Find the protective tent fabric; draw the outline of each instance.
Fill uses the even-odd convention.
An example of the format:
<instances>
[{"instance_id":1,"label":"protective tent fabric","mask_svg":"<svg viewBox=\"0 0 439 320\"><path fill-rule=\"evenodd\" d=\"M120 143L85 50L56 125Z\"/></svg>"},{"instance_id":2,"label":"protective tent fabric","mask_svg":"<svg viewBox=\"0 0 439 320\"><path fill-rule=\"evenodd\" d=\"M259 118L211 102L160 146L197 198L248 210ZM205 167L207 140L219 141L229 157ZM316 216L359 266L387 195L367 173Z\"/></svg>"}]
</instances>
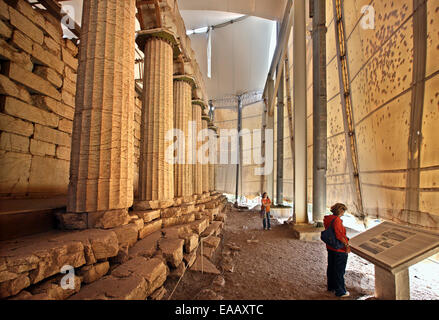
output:
<instances>
[{"instance_id":1,"label":"protective tent fabric","mask_svg":"<svg viewBox=\"0 0 439 320\"><path fill-rule=\"evenodd\" d=\"M403 0L399 1L357 0L326 0L327 28L328 139L327 208L339 201L348 205L350 212L359 217L379 218L439 232L439 141L436 134L439 120L439 0ZM312 47L311 32L307 34L307 113L308 203L312 204L313 144L313 102ZM284 196L287 201L293 199L293 155L291 151L290 131L287 108L284 110ZM263 191L260 183L244 168L240 193L250 196ZM345 38L340 39L346 52L347 77L343 80L343 71L340 67L341 58L337 49L337 43L341 33L335 14L337 5L340 7ZM235 166L217 168L217 181L229 176L228 187L218 188L234 194ZM226 119L229 127L237 124L237 113L225 109L223 118L216 110L217 125L221 127ZM346 97L350 98L352 127L356 148L352 151L345 101ZM293 76L293 40L291 36L288 51L290 72ZM356 160L358 165L359 193L354 186L356 177L352 164ZM255 113L250 126L262 123L262 106L259 120ZM286 91L293 95L292 75ZM307 8L307 29L311 31L312 25ZM246 108L243 112L243 127L246 128ZM276 142L274 149L275 162L273 169L276 173ZM275 109L275 129L277 125L277 114ZM276 175L274 175L274 190L276 190Z\"/></svg>"},{"instance_id":2,"label":"protective tent fabric","mask_svg":"<svg viewBox=\"0 0 439 320\"><path fill-rule=\"evenodd\" d=\"M350 211L359 216L375 217L439 231L439 143L435 131L439 118L439 0L421 1L406 0L396 1L370 1L360 0L340 1L327 1L327 70L328 92L328 139L327 206L339 201L348 204ZM334 16L337 3L342 3L343 24L345 32L350 94L356 145L363 212L358 212L357 196L352 189L352 173L348 163L352 160L348 154L349 143L341 101L344 97L344 91L340 89L339 69L336 40L339 33ZM310 38L307 43L308 53L308 198L312 203L312 46ZM414 150L409 147L417 135L421 144ZM424 87L423 97L419 98L418 86ZM422 46L426 47L426 60L422 55ZM422 34L422 23L426 29L426 34ZM419 161L414 166L412 159ZM425 73L421 65L425 63Z\"/></svg>"}]
</instances>

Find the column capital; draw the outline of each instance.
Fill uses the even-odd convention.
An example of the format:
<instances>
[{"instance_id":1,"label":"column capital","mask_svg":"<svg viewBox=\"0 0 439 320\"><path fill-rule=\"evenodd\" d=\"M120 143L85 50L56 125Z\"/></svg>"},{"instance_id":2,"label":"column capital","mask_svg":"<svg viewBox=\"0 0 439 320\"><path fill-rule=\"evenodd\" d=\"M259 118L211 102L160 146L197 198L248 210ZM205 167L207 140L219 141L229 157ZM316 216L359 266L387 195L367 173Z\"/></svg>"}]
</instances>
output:
<instances>
[{"instance_id":1,"label":"column capital","mask_svg":"<svg viewBox=\"0 0 439 320\"><path fill-rule=\"evenodd\" d=\"M173 78L174 81L181 81L186 82L191 85L192 88L196 88L196 82L194 77L190 75L174 75Z\"/></svg>"},{"instance_id":2,"label":"column capital","mask_svg":"<svg viewBox=\"0 0 439 320\"><path fill-rule=\"evenodd\" d=\"M210 121L210 117L206 115L202 114L202 117L201 117L203 121L205 121L209 122Z\"/></svg>"},{"instance_id":3,"label":"column capital","mask_svg":"<svg viewBox=\"0 0 439 320\"><path fill-rule=\"evenodd\" d=\"M138 31L136 35L136 42L140 50L144 51L146 42L149 38L154 38L163 40L167 42L172 46L173 50L174 58L177 58L181 53L180 47L180 43L176 34L169 30L164 28L155 28L157 29L142 30Z\"/></svg>"},{"instance_id":4,"label":"column capital","mask_svg":"<svg viewBox=\"0 0 439 320\"><path fill-rule=\"evenodd\" d=\"M203 111L206 107L206 103L203 100L199 99L195 99L193 100L192 101L192 105L196 105L201 107Z\"/></svg>"}]
</instances>

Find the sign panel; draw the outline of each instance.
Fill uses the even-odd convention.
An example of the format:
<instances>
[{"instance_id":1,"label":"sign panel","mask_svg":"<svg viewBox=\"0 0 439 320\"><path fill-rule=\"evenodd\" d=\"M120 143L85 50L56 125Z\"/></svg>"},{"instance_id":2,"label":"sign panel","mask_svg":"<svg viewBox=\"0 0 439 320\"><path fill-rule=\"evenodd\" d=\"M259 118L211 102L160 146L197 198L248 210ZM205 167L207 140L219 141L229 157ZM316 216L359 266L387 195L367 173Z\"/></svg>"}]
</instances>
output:
<instances>
[{"instance_id":1,"label":"sign panel","mask_svg":"<svg viewBox=\"0 0 439 320\"><path fill-rule=\"evenodd\" d=\"M390 270L407 263L422 255L439 247L439 235L416 229L405 226L398 225L390 222L385 222L363 233L358 235L350 240L350 244L353 252L374 263L377 263Z\"/></svg>"}]
</instances>

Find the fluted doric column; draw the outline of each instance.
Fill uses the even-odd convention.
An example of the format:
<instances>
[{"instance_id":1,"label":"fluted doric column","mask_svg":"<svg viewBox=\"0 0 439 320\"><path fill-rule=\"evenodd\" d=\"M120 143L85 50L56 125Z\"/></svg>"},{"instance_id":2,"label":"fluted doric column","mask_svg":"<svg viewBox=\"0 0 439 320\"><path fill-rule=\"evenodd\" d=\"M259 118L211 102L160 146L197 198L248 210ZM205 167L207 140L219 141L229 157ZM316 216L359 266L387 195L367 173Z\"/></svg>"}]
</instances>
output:
<instances>
[{"instance_id":1,"label":"fluted doric column","mask_svg":"<svg viewBox=\"0 0 439 320\"><path fill-rule=\"evenodd\" d=\"M114 0L90 0L84 2L82 21L76 101L72 140L72 154L70 166L70 179L68 195L67 213L62 222L66 228L79 229L96 227L109 228L123 224L133 200L133 139L132 130L134 111L134 63L135 41L135 0L122 1ZM75 217L73 213L82 213Z\"/></svg>"},{"instance_id":2,"label":"fluted doric column","mask_svg":"<svg viewBox=\"0 0 439 320\"><path fill-rule=\"evenodd\" d=\"M209 191L209 164L207 163L203 164L202 165L202 189L203 193L208 193ZM205 115L203 115L202 118L202 129L203 131L208 129L208 125L209 117Z\"/></svg>"},{"instance_id":3,"label":"fluted doric column","mask_svg":"<svg viewBox=\"0 0 439 320\"><path fill-rule=\"evenodd\" d=\"M189 76L183 75L174 76L174 128L182 132L183 136L178 137L176 162L174 165L174 193L175 197L187 197L193 195L192 166L189 162L192 149L192 140L189 139L189 122L192 121L192 89L195 84L194 79Z\"/></svg>"},{"instance_id":4,"label":"fluted doric column","mask_svg":"<svg viewBox=\"0 0 439 320\"><path fill-rule=\"evenodd\" d=\"M218 144L217 135L217 127L214 126L213 123L209 123L208 129L212 131L211 132L212 137L210 137L209 141L210 145L209 152L209 156L210 160L209 165L209 192L212 192L211 193L215 191L215 167L217 156L217 142Z\"/></svg>"},{"instance_id":5,"label":"fluted doric column","mask_svg":"<svg viewBox=\"0 0 439 320\"><path fill-rule=\"evenodd\" d=\"M139 46L144 52L144 69L143 94L139 170L139 197L135 204L134 208L140 210L158 207L164 207L172 205L174 196L174 171L173 164L166 154L168 147L173 141L166 141L166 134L173 129L174 123L173 88L173 51L176 44L175 35L165 29L155 29L138 32L136 40Z\"/></svg>"},{"instance_id":6,"label":"fluted doric column","mask_svg":"<svg viewBox=\"0 0 439 320\"><path fill-rule=\"evenodd\" d=\"M195 156L193 170L193 177L192 181L193 181L194 190L193 191L195 195L202 195L203 191L202 167L197 155L197 151L200 150L202 143L201 141L198 141L198 133L202 128L202 111L204 107L204 102L201 100L193 100L192 103L193 108L192 109L192 118L196 123L196 129L194 135L194 139L196 143L193 144L196 146L194 154Z\"/></svg>"}]
</instances>

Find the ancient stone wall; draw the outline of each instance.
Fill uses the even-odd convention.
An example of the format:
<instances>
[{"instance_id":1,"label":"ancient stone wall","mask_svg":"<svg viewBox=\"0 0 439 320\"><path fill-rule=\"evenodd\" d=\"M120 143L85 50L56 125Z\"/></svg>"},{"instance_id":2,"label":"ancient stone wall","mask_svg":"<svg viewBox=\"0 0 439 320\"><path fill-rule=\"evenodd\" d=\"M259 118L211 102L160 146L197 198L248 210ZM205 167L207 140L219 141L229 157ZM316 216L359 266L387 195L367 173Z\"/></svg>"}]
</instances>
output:
<instances>
[{"instance_id":1,"label":"ancient stone wall","mask_svg":"<svg viewBox=\"0 0 439 320\"><path fill-rule=\"evenodd\" d=\"M72 40L64 39L60 22L44 10L33 9L30 4L23 0L12 2L0 0L0 132L0 198L45 197L62 194L66 194L69 181L69 169L72 127L74 114L78 57L78 47ZM138 162L140 151L141 98L137 94L135 98L134 123L134 195L137 196L138 182Z\"/></svg>"},{"instance_id":2,"label":"ancient stone wall","mask_svg":"<svg viewBox=\"0 0 439 320\"><path fill-rule=\"evenodd\" d=\"M63 39L63 33L60 22L44 10L35 9L24 0L12 1L0 0L0 7L0 127L0 198L21 197L41 197L59 194L66 194L69 181L69 165L73 119L74 115L78 48L71 40Z\"/></svg>"}]
</instances>

